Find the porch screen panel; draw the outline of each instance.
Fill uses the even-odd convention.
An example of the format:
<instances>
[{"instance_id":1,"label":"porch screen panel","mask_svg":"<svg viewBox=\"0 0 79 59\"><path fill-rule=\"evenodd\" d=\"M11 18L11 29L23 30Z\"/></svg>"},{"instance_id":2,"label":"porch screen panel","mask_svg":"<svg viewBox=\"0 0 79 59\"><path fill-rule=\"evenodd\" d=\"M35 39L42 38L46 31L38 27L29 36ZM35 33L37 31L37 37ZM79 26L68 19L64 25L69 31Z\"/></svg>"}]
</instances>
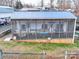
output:
<instances>
[{"instance_id":1,"label":"porch screen panel","mask_svg":"<svg viewBox=\"0 0 79 59\"><path fill-rule=\"evenodd\" d=\"M16 29L15 32L17 32L13 35L16 36L16 39L20 39L21 37L21 32L20 28L21 30L20 25L20 21L17 20L16 23L16 27L15 25ZM13 29L15 29L14 26ZM15 24L15 23L14 22L14 24Z\"/></svg>"},{"instance_id":2,"label":"porch screen panel","mask_svg":"<svg viewBox=\"0 0 79 59\"><path fill-rule=\"evenodd\" d=\"M29 39L30 27L30 22L29 21L25 21L26 29L25 34L26 34L25 38L26 40Z\"/></svg>"},{"instance_id":3,"label":"porch screen panel","mask_svg":"<svg viewBox=\"0 0 79 59\"><path fill-rule=\"evenodd\" d=\"M17 38L15 39L18 39L20 35L19 36L20 29L19 31L18 24L17 25L18 21L16 21L12 20L11 23L12 28L11 31L13 36Z\"/></svg>"},{"instance_id":4,"label":"porch screen panel","mask_svg":"<svg viewBox=\"0 0 79 59\"><path fill-rule=\"evenodd\" d=\"M60 25L59 28L59 33L60 37L58 38L66 38L67 30L67 22L63 21L60 21L59 24Z\"/></svg>"},{"instance_id":5,"label":"porch screen panel","mask_svg":"<svg viewBox=\"0 0 79 59\"><path fill-rule=\"evenodd\" d=\"M48 23L49 25L49 30L51 35L50 38L55 39L53 38L58 38L59 37L59 33L58 22L54 21Z\"/></svg>"},{"instance_id":6,"label":"porch screen panel","mask_svg":"<svg viewBox=\"0 0 79 59\"><path fill-rule=\"evenodd\" d=\"M30 24L29 21L20 21L20 29L21 31L20 36L21 34L20 39L25 40L25 39L29 39L29 33L30 29L29 31Z\"/></svg>"},{"instance_id":7,"label":"porch screen panel","mask_svg":"<svg viewBox=\"0 0 79 59\"><path fill-rule=\"evenodd\" d=\"M45 20L40 20L42 21L37 21L37 39L49 39L47 38L51 36L49 32L48 25L48 21L47 20L43 21Z\"/></svg>"},{"instance_id":8,"label":"porch screen panel","mask_svg":"<svg viewBox=\"0 0 79 59\"><path fill-rule=\"evenodd\" d=\"M74 26L74 21L68 21L68 27L67 31L68 29L67 36L69 38L73 38Z\"/></svg>"},{"instance_id":9,"label":"porch screen panel","mask_svg":"<svg viewBox=\"0 0 79 59\"><path fill-rule=\"evenodd\" d=\"M35 32L36 34L36 23L34 21L28 20L29 21L25 20L23 21L19 21L19 24L21 25L17 26L21 29L20 30L18 34L19 38L23 40L28 39L36 39Z\"/></svg>"},{"instance_id":10,"label":"porch screen panel","mask_svg":"<svg viewBox=\"0 0 79 59\"><path fill-rule=\"evenodd\" d=\"M67 32L68 24L66 23L69 23L61 20L57 21L53 21L49 23L49 28L51 35L51 37L52 39L57 38L66 38L67 36Z\"/></svg>"},{"instance_id":11,"label":"porch screen panel","mask_svg":"<svg viewBox=\"0 0 79 59\"><path fill-rule=\"evenodd\" d=\"M37 35L36 34L36 29L37 31L36 27L37 25L35 24L37 24L35 20L31 20L30 23L30 30L29 35L29 39L36 39Z\"/></svg>"}]
</instances>

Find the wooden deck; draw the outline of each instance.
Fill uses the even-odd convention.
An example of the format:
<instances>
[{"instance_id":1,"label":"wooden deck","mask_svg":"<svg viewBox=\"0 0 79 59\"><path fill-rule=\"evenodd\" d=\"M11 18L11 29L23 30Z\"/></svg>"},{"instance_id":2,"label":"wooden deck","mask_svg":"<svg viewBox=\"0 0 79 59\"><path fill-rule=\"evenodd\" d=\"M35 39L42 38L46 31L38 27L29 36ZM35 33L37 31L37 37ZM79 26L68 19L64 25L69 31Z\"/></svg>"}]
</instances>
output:
<instances>
[{"instance_id":1,"label":"wooden deck","mask_svg":"<svg viewBox=\"0 0 79 59\"><path fill-rule=\"evenodd\" d=\"M55 39L49 40L43 39L31 40L33 39L23 40L15 40L18 42L27 42L40 43L62 43L71 44L72 43L73 45L74 42L72 38L68 38L70 39Z\"/></svg>"},{"instance_id":2,"label":"wooden deck","mask_svg":"<svg viewBox=\"0 0 79 59\"><path fill-rule=\"evenodd\" d=\"M5 26L0 26L0 37L6 36L4 35L8 32L11 32L11 25L3 25Z\"/></svg>"}]
</instances>

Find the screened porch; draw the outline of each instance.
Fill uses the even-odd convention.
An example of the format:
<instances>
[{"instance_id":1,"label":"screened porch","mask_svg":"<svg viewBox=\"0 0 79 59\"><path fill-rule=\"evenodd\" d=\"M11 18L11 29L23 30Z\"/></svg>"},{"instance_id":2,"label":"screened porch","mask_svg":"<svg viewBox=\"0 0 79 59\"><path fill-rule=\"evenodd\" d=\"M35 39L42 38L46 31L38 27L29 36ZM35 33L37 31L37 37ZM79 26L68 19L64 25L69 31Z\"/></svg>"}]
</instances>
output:
<instances>
[{"instance_id":1,"label":"screened porch","mask_svg":"<svg viewBox=\"0 0 79 59\"><path fill-rule=\"evenodd\" d=\"M62 39L60 38L64 39L69 38L73 38L74 30L74 21L76 20L72 19L68 20L70 19L49 19L51 20L45 19L40 19L42 20L38 19L26 19L24 20L13 20L12 23L12 30L13 36L16 36L16 38L21 40L36 39Z\"/></svg>"}]
</instances>

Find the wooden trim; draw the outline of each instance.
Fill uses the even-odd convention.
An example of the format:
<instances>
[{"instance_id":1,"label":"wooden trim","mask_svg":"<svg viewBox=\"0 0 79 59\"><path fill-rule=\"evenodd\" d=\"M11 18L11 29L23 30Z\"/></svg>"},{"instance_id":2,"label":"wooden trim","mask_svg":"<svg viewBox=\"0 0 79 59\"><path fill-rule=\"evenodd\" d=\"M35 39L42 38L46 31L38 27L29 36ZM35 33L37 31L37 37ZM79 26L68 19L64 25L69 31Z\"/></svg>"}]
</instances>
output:
<instances>
[{"instance_id":1,"label":"wooden trim","mask_svg":"<svg viewBox=\"0 0 79 59\"><path fill-rule=\"evenodd\" d=\"M31 40L33 39L25 40L15 40L18 42L26 42L39 43L62 43L69 44L73 44L73 38L68 38L70 39L53 39L51 40L43 39Z\"/></svg>"}]
</instances>

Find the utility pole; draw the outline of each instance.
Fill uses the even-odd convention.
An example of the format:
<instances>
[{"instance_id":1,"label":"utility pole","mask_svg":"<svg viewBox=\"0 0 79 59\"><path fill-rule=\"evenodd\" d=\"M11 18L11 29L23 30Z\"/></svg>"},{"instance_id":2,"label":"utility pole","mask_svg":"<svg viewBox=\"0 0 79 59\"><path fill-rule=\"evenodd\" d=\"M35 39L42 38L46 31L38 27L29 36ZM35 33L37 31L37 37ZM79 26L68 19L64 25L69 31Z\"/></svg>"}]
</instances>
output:
<instances>
[{"instance_id":1,"label":"utility pole","mask_svg":"<svg viewBox=\"0 0 79 59\"><path fill-rule=\"evenodd\" d=\"M24 7L23 6L20 0L17 0L15 6L16 9L20 9Z\"/></svg>"},{"instance_id":2,"label":"utility pole","mask_svg":"<svg viewBox=\"0 0 79 59\"><path fill-rule=\"evenodd\" d=\"M64 11L66 8L66 0L64 0Z\"/></svg>"},{"instance_id":3,"label":"utility pole","mask_svg":"<svg viewBox=\"0 0 79 59\"><path fill-rule=\"evenodd\" d=\"M44 4L43 0L41 0L41 7L45 6L44 5Z\"/></svg>"},{"instance_id":4,"label":"utility pole","mask_svg":"<svg viewBox=\"0 0 79 59\"><path fill-rule=\"evenodd\" d=\"M17 1L20 2L20 0ZM20 8L20 3L19 6Z\"/></svg>"},{"instance_id":5,"label":"utility pole","mask_svg":"<svg viewBox=\"0 0 79 59\"><path fill-rule=\"evenodd\" d=\"M61 8L63 11L63 0L61 0Z\"/></svg>"},{"instance_id":6,"label":"utility pole","mask_svg":"<svg viewBox=\"0 0 79 59\"><path fill-rule=\"evenodd\" d=\"M53 0L50 0L50 8L54 7L52 5Z\"/></svg>"}]
</instances>

